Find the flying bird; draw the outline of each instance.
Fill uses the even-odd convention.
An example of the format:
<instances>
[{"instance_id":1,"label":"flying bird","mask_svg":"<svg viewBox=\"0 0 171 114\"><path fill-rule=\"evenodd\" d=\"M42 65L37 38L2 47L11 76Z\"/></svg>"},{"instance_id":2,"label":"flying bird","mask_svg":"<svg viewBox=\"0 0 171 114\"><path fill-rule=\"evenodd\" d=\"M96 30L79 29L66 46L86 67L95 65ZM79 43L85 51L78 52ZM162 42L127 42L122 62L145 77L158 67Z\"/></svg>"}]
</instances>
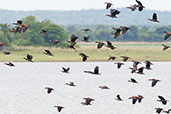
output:
<instances>
[{"instance_id":1,"label":"flying bird","mask_svg":"<svg viewBox=\"0 0 171 114\"><path fill-rule=\"evenodd\" d=\"M11 62L7 63L3 63L6 65L13 67L16 66L12 63Z\"/></svg>"},{"instance_id":2,"label":"flying bird","mask_svg":"<svg viewBox=\"0 0 171 114\"><path fill-rule=\"evenodd\" d=\"M86 31L86 32L91 30L88 28L84 28L80 30L85 31Z\"/></svg>"},{"instance_id":3,"label":"flying bird","mask_svg":"<svg viewBox=\"0 0 171 114\"><path fill-rule=\"evenodd\" d=\"M154 78L153 79L149 79L149 81L153 81L152 82L151 86L154 87L157 83L158 82L162 81Z\"/></svg>"},{"instance_id":4,"label":"flying bird","mask_svg":"<svg viewBox=\"0 0 171 114\"><path fill-rule=\"evenodd\" d=\"M88 41L90 37L88 36L84 36L86 37L83 37L82 41L85 42L90 42Z\"/></svg>"},{"instance_id":5,"label":"flying bird","mask_svg":"<svg viewBox=\"0 0 171 114\"><path fill-rule=\"evenodd\" d=\"M113 36L114 34L114 39L116 39L120 34L122 30L120 29L122 28L111 28L115 30L116 31L111 33Z\"/></svg>"},{"instance_id":6,"label":"flying bird","mask_svg":"<svg viewBox=\"0 0 171 114\"><path fill-rule=\"evenodd\" d=\"M117 18L116 15L120 14L120 11L115 9L110 9L110 14L105 15L108 16L112 18Z\"/></svg>"},{"instance_id":7,"label":"flying bird","mask_svg":"<svg viewBox=\"0 0 171 114\"><path fill-rule=\"evenodd\" d=\"M131 9L131 11L135 11L137 9L137 5L136 4L132 5L126 8Z\"/></svg>"},{"instance_id":8,"label":"flying bird","mask_svg":"<svg viewBox=\"0 0 171 114\"><path fill-rule=\"evenodd\" d=\"M118 94L115 99L115 100L122 101L123 101L119 94Z\"/></svg>"},{"instance_id":9,"label":"flying bird","mask_svg":"<svg viewBox=\"0 0 171 114\"><path fill-rule=\"evenodd\" d=\"M120 26L122 33L122 35L126 33L130 28L126 26Z\"/></svg>"},{"instance_id":10,"label":"flying bird","mask_svg":"<svg viewBox=\"0 0 171 114\"><path fill-rule=\"evenodd\" d=\"M50 87L45 87L46 90L47 88L47 93L50 94L53 90L54 92L54 89Z\"/></svg>"},{"instance_id":11,"label":"flying bird","mask_svg":"<svg viewBox=\"0 0 171 114\"><path fill-rule=\"evenodd\" d=\"M131 57L125 56L119 56L124 59L122 60L125 62Z\"/></svg>"},{"instance_id":12,"label":"flying bird","mask_svg":"<svg viewBox=\"0 0 171 114\"><path fill-rule=\"evenodd\" d=\"M109 87L105 86L99 86L99 88L104 89L109 89Z\"/></svg>"},{"instance_id":13,"label":"flying bird","mask_svg":"<svg viewBox=\"0 0 171 114\"><path fill-rule=\"evenodd\" d=\"M89 56L87 56L87 55L83 53L79 53L79 54L82 58L82 61L86 61Z\"/></svg>"},{"instance_id":14,"label":"flying bird","mask_svg":"<svg viewBox=\"0 0 171 114\"><path fill-rule=\"evenodd\" d=\"M116 47L114 47L110 41L107 41L107 43L106 47L110 48L112 50L116 49Z\"/></svg>"},{"instance_id":15,"label":"flying bird","mask_svg":"<svg viewBox=\"0 0 171 114\"><path fill-rule=\"evenodd\" d=\"M92 99L94 98L88 98L90 97L86 98L82 98L86 101L85 102L81 102L81 104L86 105L91 105L91 102L96 100Z\"/></svg>"},{"instance_id":16,"label":"flying bird","mask_svg":"<svg viewBox=\"0 0 171 114\"><path fill-rule=\"evenodd\" d=\"M108 9L114 4L107 2L105 2L106 6L106 9Z\"/></svg>"},{"instance_id":17,"label":"flying bird","mask_svg":"<svg viewBox=\"0 0 171 114\"><path fill-rule=\"evenodd\" d=\"M128 82L137 83L138 83L135 79L131 78L132 79L128 80Z\"/></svg>"},{"instance_id":18,"label":"flying bird","mask_svg":"<svg viewBox=\"0 0 171 114\"><path fill-rule=\"evenodd\" d=\"M68 82L70 83L66 83L66 85L73 86L77 86L73 83L75 82Z\"/></svg>"},{"instance_id":19,"label":"flying bird","mask_svg":"<svg viewBox=\"0 0 171 114\"><path fill-rule=\"evenodd\" d=\"M45 55L54 56L51 52L50 50L44 50L45 52L44 53Z\"/></svg>"},{"instance_id":20,"label":"flying bird","mask_svg":"<svg viewBox=\"0 0 171 114\"><path fill-rule=\"evenodd\" d=\"M163 49L164 50L168 50L166 49L171 48L170 46L163 44L162 43Z\"/></svg>"},{"instance_id":21,"label":"flying bird","mask_svg":"<svg viewBox=\"0 0 171 114\"><path fill-rule=\"evenodd\" d=\"M65 107L61 106L53 106L56 107L58 110L58 112L62 112L60 111Z\"/></svg>"},{"instance_id":22,"label":"flying bird","mask_svg":"<svg viewBox=\"0 0 171 114\"><path fill-rule=\"evenodd\" d=\"M98 42L97 49L103 48L102 47L106 44L100 41L96 41L97 44Z\"/></svg>"},{"instance_id":23,"label":"flying bird","mask_svg":"<svg viewBox=\"0 0 171 114\"><path fill-rule=\"evenodd\" d=\"M10 55L12 53L8 51L3 51L4 55Z\"/></svg>"},{"instance_id":24,"label":"flying bird","mask_svg":"<svg viewBox=\"0 0 171 114\"><path fill-rule=\"evenodd\" d=\"M143 72L145 67L140 67L138 70L139 71L135 73L139 74L145 74Z\"/></svg>"},{"instance_id":25,"label":"flying bird","mask_svg":"<svg viewBox=\"0 0 171 114\"><path fill-rule=\"evenodd\" d=\"M157 14L155 13L153 13L152 19L147 19L154 22L159 22L157 19Z\"/></svg>"},{"instance_id":26,"label":"flying bird","mask_svg":"<svg viewBox=\"0 0 171 114\"><path fill-rule=\"evenodd\" d=\"M145 8L142 3L138 0L135 1L139 4L137 6L139 11L140 11L144 10L142 9Z\"/></svg>"},{"instance_id":27,"label":"flying bird","mask_svg":"<svg viewBox=\"0 0 171 114\"><path fill-rule=\"evenodd\" d=\"M124 66L124 63L123 63L117 62L119 63L114 63L117 64L117 68L120 69L123 64Z\"/></svg>"},{"instance_id":28,"label":"flying bird","mask_svg":"<svg viewBox=\"0 0 171 114\"><path fill-rule=\"evenodd\" d=\"M155 108L156 112L156 113L160 114L162 112L163 108Z\"/></svg>"},{"instance_id":29,"label":"flying bird","mask_svg":"<svg viewBox=\"0 0 171 114\"><path fill-rule=\"evenodd\" d=\"M165 35L164 40L166 40L171 36L171 32L164 31Z\"/></svg>"},{"instance_id":30,"label":"flying bird","mask_svg":"<svg viewBox=\"0 0 171 114\"><path fill-rule=\"evenodd\" d=\"M109 56L108 61L113 60L114 60L118 57L113 56Z\"/></svg>"},{"instance_id":31,"label":"flying bird","mask_svg":"<svg viewBox=\"0 0 171 114\"><path fill-rule=\"evenodd\" d=\"M168 101L169 100L167 100L162 96L158 96L159 99L161 99L156 101L162 102L163 105L166 105Z\"/></svg>"},{"instance_id":32,"label":"flying bird","mask_svg":"<svg viewBox=\"0 0 171 114\"><path fill-rule=\"evenodd\" d=\"M66 68L62 67L62 71L61 72L65 73L69 73L70 67Z\"/></svg>"},{"instance_id":33,"label":"flying bird","mask_svg":"<svg viewBox=\"0 0 171 114\"><path fill-rule=\"evenodd\" d=\"M100 75L99 71L99 67L97 66L95 67L93 72L91 71L83 71L86 73L95 74L96 75Z\"/></svg>"},{"instance_id":34,"label":"flying bird","mask_svg":"<svg viewBox=\"0 0 171 114\"><path fill-rule=\"evenodd\" d=\"M132 104L135 104L138 98L137 96L131 96L133 97L129 97L129 99L132 99Z\"/></svg>"},{"instance_id":35,"label":"flying bird","mask_svg":"<svg viewBox=\"0 0 171 114\"><path fill-rule=\"evenodd\" d=\"M48 34L48 31L44 29L40 30L42 31L38 31L42 34Z\"/></svg>"},{"instance_id":36,"label":"flying bird","mask_svg":"<svg viewBox=\"0 0 171 114\"><path fill-rule=\"evenodd\" d=\"M34 56L27 54L26 58L24 57L25 60L30 62L34 62L32 61L33 57Z\"/></svg>"}]
</instances>

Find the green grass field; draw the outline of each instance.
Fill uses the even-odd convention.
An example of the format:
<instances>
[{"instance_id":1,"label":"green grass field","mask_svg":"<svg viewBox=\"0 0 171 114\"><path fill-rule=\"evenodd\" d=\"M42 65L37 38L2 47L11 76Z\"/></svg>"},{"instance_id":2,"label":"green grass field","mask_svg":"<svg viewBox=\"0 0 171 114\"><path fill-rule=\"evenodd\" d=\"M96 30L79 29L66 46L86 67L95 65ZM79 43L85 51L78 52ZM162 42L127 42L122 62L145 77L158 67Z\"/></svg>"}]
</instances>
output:
<instances>
[{"instance_id":1,"label":"green grass field","mask_svg":"<svg viewBox=\"0 0 171 114\"><path fill-rule=\"evenodd\" d=\"M34 55L33 56L33 61L39 62L43 62L62 61L81 61L82 59L79 55L80 52L82 52L88 55L89 57L87 61L107 61L109 55L119 57L114 61L121 61L120 55L121 56L127 56L131 57L130 61L133 60L137 60L142 61L146 60L157 61L171 61L171 49L166 50L164 51L162 50L163 46L161 44L163 43L147 43L133 42L121 43L115 42L112 44L118 48L114 50L112 50L108 48L104 47L101 49L96 49L97 44L95 43L79 43L79 48L77 48L76 52L75 50L67 49L63 49L52 47L27 47L13 46L10 51L13 53L10 55L4 55L1 51L0 56L0 60L1 62L5 62L12 61L10 62L22 61L26 61L22 58L24 57L28 54ZM54 57L48 56L44 54L43 55L44 49L49 49L54 55ZM171 45L170 41L167 45Z\"/></svg>"}]
</instances>

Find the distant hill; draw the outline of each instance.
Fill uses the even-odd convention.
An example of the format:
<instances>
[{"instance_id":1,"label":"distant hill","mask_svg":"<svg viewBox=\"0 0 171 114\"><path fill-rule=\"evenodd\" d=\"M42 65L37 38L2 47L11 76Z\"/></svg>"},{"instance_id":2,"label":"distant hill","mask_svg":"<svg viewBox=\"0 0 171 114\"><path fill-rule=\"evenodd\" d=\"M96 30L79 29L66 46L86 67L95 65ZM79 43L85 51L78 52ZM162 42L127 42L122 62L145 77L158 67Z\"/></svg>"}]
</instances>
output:
<instances>
[{"instance_id":1,"label":"distant hill","mask_svg":"<svg viewBox=\"0 0 171 114\"><path fill-rule=\"evenodd\" d=\"M101 9L95 10L95 9L76 11L52 11L48 10L40 11L42 10L34 11L18 11L4 10L0 9L0 23L8 23L10 24L14 22L18 19L24 18L31 15L34 16L40 21L47 19L50 20L56 24L63 25L95 25L99 24L112 25L141 25L141 26L145 25L150 26L154 25L158 26L167 25L171 25L171 20L170 22L171 16L171 12L165 12L150 10L145 10L141 12L137 11L133 12L128 9L124 8L119 8L119 9L121 12L117 19L113 19L109 17L105 16L105 15L109 13L109 10ZM147 20L148 18L152 18L151 17L154 12L156 12L160 21L160 23L153 23Z\"/></svg>"}]
</instances>

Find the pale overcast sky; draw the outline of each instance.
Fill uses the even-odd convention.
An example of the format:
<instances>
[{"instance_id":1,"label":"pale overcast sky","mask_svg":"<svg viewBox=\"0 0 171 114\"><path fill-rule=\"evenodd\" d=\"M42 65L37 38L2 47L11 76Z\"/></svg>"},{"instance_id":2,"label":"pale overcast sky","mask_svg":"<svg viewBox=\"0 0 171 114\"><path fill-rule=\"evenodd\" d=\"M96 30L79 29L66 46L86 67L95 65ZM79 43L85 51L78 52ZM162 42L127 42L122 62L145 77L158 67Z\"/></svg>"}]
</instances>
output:
<instances>
[{"instance_id":1,"label":"pale overcast sky","mask_svg":"<svg viewBox=\"0 0 171 114\"><path fill-rule=\"evenodd\" d=\"M104 2L110 2L114 4L113 6L114 8L121 7L126 7L128 6L136 3L135 0L2 0L1 2L0 9L18 10L73 10L90 9L101 9L105 8ZM140 0L147 9L152 9L164 11L171 11L171 0Z\"/></svg>"}]
</instances>

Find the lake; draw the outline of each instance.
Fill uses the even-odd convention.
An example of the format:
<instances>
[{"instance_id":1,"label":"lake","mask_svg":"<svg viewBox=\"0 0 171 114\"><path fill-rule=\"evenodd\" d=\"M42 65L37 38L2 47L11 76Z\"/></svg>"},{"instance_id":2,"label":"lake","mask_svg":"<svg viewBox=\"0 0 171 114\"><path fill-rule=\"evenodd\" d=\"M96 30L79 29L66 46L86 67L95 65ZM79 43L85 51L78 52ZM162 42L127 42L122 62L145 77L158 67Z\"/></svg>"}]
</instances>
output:
<instances>
[{"instance_id":1,"label":"lake","mask_svg":"<svg viewBox=\"0 0 171 114\"><path fill-rule=\"evenodd\" d=\"M165 106L160 102L156 101L158 99L157 95L161 95L170 101L171 98L171 62L153 62L152 70L144 70L145 75L135 74L131 74L129 67L133 67L131 62L125 62L121 69L117 69L115 62L36 62L32 63L26 62L14 62L15 67L10 67L3 64L5 63L0 63L0 108L0 113L3 114L55 114L59 113L57 109L53 107L56 105L60 105L65 107L60 113L65 114L125 114L151 114L155 113L155 107L161 107L167 110L167 109L171 108L170 102ZM132 105L132 100L128 99L130 96L144 95L144 98L141 103L137 103L134 105ZM93 71L95 66L99 66L100 72L101 75L97 75L87 74L83 72L86 70ZM85 97L90 97L96 99L90 103L93 105L85 106L80 103L85 101L82 99ZM155 87L151 87L151 81L148 80L152 78L156 78L161 80L161 82L157 83ZM65 73L61 72L62 67L70 67L70 73ZM51 87L55 89L51 94L47 94L45 87ZM127 81L131 78L136 79L139 83L137 84L131 83ZM65 84L65 83L72 81L76 84L76 87L72 87ZM115 100L116 94L120 94L123 101L119 101ZM106 85L111 89L105 90L100 89L99 86L104 86L102 85ZM138 66L140 67L146 65L143 63Z\"/></svg>"}]
</instances>

